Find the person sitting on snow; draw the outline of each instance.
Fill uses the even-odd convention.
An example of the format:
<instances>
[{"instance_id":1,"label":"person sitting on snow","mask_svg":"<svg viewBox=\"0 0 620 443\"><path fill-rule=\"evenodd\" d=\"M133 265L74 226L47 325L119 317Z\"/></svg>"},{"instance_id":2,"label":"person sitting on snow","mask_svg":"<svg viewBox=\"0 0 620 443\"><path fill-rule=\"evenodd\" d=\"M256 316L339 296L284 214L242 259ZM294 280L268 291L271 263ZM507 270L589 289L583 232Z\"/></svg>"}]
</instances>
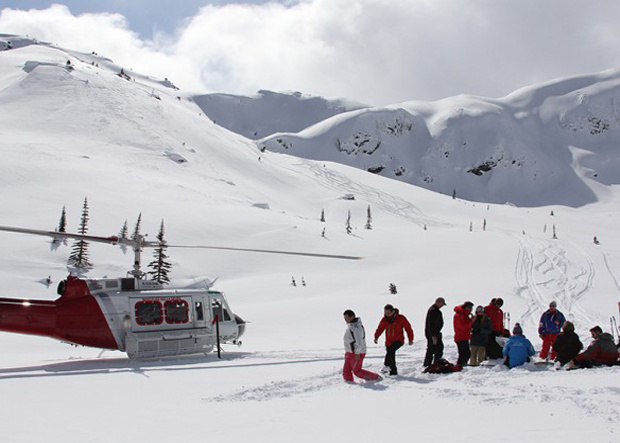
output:
<instances>
[{"instance_id":1,"label":"person sitting on snow","mask_svg":"<svg viewBox=\"0 0 620 443\"><path fill-rule=\"evenodd\" d=\"M609 366L617 364L619 355L617 346L615 344L611 334L603 332L600 326L596 326L589 330L594 340L587 349L576 357L571 363L571 368L589 368L596 366L608 365Z\"/></svg>"},{"instance_id":2,"label":"person sitting on snow","mask_svg":"<svg viewBox=\"0 0 620 443\"><path fill-rule=\"evenodd\" d=\"M530 360L536 353L532 344L523 334L523 330L519 323L516 323L513 329L513 334L506 343L503 348L503 354L505 358L505 365L512 369L513 368L522 365Z\"/></svg>"}]
</instances>

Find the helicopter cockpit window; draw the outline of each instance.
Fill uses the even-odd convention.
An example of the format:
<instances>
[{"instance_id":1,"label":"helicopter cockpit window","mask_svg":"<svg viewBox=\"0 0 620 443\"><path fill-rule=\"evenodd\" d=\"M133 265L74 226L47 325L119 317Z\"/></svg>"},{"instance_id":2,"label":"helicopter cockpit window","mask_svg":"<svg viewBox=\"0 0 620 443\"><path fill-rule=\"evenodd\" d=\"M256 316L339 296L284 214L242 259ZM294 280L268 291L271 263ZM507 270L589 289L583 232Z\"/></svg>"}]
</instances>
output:
<instances>
[{"instance_id":1,"label":"helicopter cockpit window","mask_svg":"<svg viewBox=\"0 0 620 443\"><path fill-rule=\"evenodd\" d=\"M170 300L166 301L164 305L166 314L165 313L166 323L173 324L188 323L189 319L189 307L187 302L183 300Z\"/></svg>"},{"instance_id":2,"label":"helicopter cockpit window","mask_svg":"<svg viewBox=\"0 0 620 443\"><path fill-rule=\"evenodd\" d=\"M212 307L214 319L217 315L217 318L221 321L229 321L232 319L231 318L228 312L225 308L223 308L221 301L217 300L212 300Z\"/></svg>"},{"instance_id":3,"label":"helicopter cockpit window","mask_svg":"<svg viewBox=\"0 0 620 443\"><path fill-rule=\"evenodd\" d=\"M141 301L135 304L135 311L136 321L139 325L143 326L152 325L159 325L163 322L162 307L161 303L158 301Z\"/></svg>"}]
</instances>

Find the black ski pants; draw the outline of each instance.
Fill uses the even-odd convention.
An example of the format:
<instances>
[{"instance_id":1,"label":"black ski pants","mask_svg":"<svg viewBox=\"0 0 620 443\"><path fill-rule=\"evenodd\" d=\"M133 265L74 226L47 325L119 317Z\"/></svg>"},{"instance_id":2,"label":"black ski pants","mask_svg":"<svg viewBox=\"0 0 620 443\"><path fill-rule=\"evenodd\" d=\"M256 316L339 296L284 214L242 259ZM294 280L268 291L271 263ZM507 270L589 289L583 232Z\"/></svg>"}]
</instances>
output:
<instances>
[{"instance_id":1,"label":"black ski pants","mask_svg":"<svg viewBox=\"0 0 620 443\"><path fill-rule=\"evenodd\" d=\"M386 354L384 362L384 365L390 368L390 375L397 375L396 358L395 359L396 352L399 348L403 346L403 343L399 342L394 342L390 346L386 346Z\"/></svg>"},{"instance_id":2,"label":"black ski pants","mask_svg":"<svg viewBox=\"0 0 620 443\"><path fill-rule=\"evenodd\" d=\"M471 357L470 344L468 340L456 342L458 350L458 357L457 364L461 366L466 365L470 358Z\"/></svg>"},{"instance_id":3,"label":"black ski pants","mask_svg":"<svg viewBox=\"0 0 620 443\"><path fill-rule=\"evenodd\" d=\"M501 336L501 332L493 331L489 337L489 340L486 346L486 354L488 359L496 359L503 358L502 348L497 342L495 338Z\"/></svg>"},{"instance_id":4,"label":"black ski pants","mask_svg":"<svg viewBox=\"0 0 620 443\"><path fill-rule=\"evenodd\" d=\"M437 337L437 343L434 344L432 338L427 338L427 348L425 357L424 362L424 367L427 367L434 363L437 363L443 356L444 346L441 335Z\"/></svg>"}]
</instances>

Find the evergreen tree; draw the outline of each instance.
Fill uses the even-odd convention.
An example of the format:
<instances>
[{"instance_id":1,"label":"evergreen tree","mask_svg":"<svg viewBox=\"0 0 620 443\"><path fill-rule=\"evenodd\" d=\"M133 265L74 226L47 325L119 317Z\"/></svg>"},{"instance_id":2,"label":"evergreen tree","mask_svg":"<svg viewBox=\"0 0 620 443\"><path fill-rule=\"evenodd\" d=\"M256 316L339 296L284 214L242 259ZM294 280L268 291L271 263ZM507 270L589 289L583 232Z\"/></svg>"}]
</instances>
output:
<instances>
[{"instance_id":1,"label":"evergreen tree","mask_svg":"<svg viewBox=\"0 0 620 443\"><path fill-rule=\"evenodd\" d=\"M167 246L164 237L164 221L162 220L159 232L157 238L159 242L159 246L154 251L154 260L147 266L153 270L147 273L156 281L162 284L166 284L170 282L169 273L172 267L171 263L167 261L169 257L166 255Z\"/></svg>"},{"instance_id":2,"label":"evergreen tree","mask_svg":"<svg viewBox=\"0 0 620 443\"><path fill-rule=\"evenodd\" d=\"M389 285L389 289L390 293L394 295L397 294L397 289L395 284L394 283L390 283Z\"/></svg>"},{"instance_id":3,"label":"evergreen tree","mask_svg":"<svg viewBox=\"0 0 620 443\"><path fill-rule=\"evenodd\" d=\"M120 231L119 232L119 238L122 239L128 239L128 222L129 221L125 220L123 225Z\"/></svg>"},{"instance_id":4,"label":"evergreen tree","mask_svg":"<svg viewBox=\"0 0 620 443\"><path fill-rule=\"evenodd\" d=\"M128 239L128 223L126 219L119 233L119 239ZM125 255L127 251L127 246L123 244L120 244L120 248Z\"/></svg>"},{"instance_id":5,"label":"evergreen tree","mask_svg":"<svg viewBox=\"0 0 620 443\"><path fill-rule=\"evenodd\" d=\"M367 221L365 227L365 229L370 230L372 230L372 218L371 209L370 205L368 205L367 212Z\"/></svg>"},{"instance_id":6,"label":"evergreen tree","mask_svg":"<svg viewBox=\"0 0 620 443\"><path fill-rule=\"evenodd\" d=\"M66 232L66 208L67 207L63 206L61 216L58 227L56 230L58 232Z\"/></svg>"},{"instance_id":7,"label":"evergreen tree","mask_svg":"<svg viewBox=\"0 0 620 443\"><path fill-rule=\"evenodd\" d=\"M553 234L552 238L555 239L557 239L556 231L556 227L554 223L553 225Z\"/></svg>"},{"instance_id":8,"label":"evergreen tree","mask_svg":"<svg viewBox=\"0 0 620 443\"><path fill-rule=\"evenodd\" d=\"M323 222L325 222L325 214L324 209L322 209L320 221Z\"/></svg>"},{"instance_id":9,"label":"evergreen tree","mask_svg":"<svg viewBox=\"0 0 620 443\"><path fill-rule=\"evenodd\" d=\"M66 233L66 208L67 207L63 206L58 226L54 231L59 232ZM62 244L66 245L66 239L58 237L54 237L52 241L51 246L52 250L54 251Z\"/></svg>"},{"instance_id":10,"label":"evergreen tree","mask_svg":"<svg viewBox=\"0 0 620 443\"><path fill-rule=\"evenodd\" d=\"M88 250L89 243L84 240L78 240L73 244L72 252L68 260L69 264L81 270L86 271L92 268L93 264L89 261ZM85 198L82 211L80 224L78 229L78 233L83 235L87 234L89 217L89 211L87 198Z\"/></svg>"},{"instance_id":11,"label":"evergreen tree","mask_svg":"<svg viewBox=\"0 0 620 443\"><path fill-rule=\"evenodd\" d=\"M140 212L131 238L135 241L141 234L141 214Z\"/></svg>"},{"instance_id":12,"label":"evergreen tree","mask_svg":"<svg viewBox=\"0 0 620 443\"><path fill-rule=\"evenodd\" d=\"M351 234L352 233L351 220L351 213L349 209L346 223L346 230L347 234Z\"/></svg>"}]
</instances>

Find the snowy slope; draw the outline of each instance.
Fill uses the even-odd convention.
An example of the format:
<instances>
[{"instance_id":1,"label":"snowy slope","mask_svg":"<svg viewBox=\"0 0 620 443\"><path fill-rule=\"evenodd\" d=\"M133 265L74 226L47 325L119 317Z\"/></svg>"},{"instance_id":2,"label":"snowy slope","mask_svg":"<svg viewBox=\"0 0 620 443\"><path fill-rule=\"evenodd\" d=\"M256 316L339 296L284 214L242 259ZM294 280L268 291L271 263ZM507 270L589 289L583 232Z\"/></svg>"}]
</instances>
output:
<instances>
[{"instance_id":1,"label":"snowy slope","mask_svg":"<svg viewBox=\"0 0 620 443\"><path fill-rule=\"evenodd\" d=\"M297 257L171 249L174 285L201 276L219 277L217 288L226 292L234 312L250 322L241 348L226 348L222 362L213 356L148 362L130 362L124 354L74 347L43 338L0 334L2 402L0 408L3 442L75 441L102 442L168 441L179 439L241 439L251 441L342 441L344 434L364 442L384 439L387 424L396 423L390 431L394 439L427 438L449 443L480 439L480 425L499 442L519 442L532 438L613 442L620 431L620 400L617 383L620 367L568 372L530 366L509 371L502 368L466 368L462 373L443 376L421 374L424 311L437 296L444 296L450 305L444 308L446 357L455 361L450 312L453 306L468 299L479 305L501 295L514 323L519 320L537 348L541 345L534 332L541 312L552 299L575 324L586 345L588 328L598 323L607 330L610 316L617 313L620 288L620 211L618 187L600 184L583 175L600 200L581 208L560 206L529 208L467 202L339 164L258 151L255 143L212 123L196 105L154 79L132 73L131 82L117 76L119 67L96 56L40 45L27 45L0 53L0 225L50 229L56 226L63 205L67 206L70 229L76 229L83 197L89 197L92 234L115 235L127 218L131 226L141 211L145 230L154 235L163 217L169 243L239 246L365 256L363 261L334 261ZM344 385L341 381L343 310L352 307L363 319L370 337L386 302L394 303L411 320L416 334L416 344L399 352L401 378L370 385ZM0 277L3 297L55 299L55 291L39 282L50 274L54 283L65 277L68 246L51 253L48 239L1 232ZM124 275L133 258L110 246L91 244L92 277ZM382 347L369 341L367 367L377 371L382 365ZM364 230L368 205L373 215L373 230ZM354 231L348 236L343 225L350 210ZM291 287L291 277L306 279L307 287ZM386 289L393 281L400 292L392 297ZM356 195L353 201L341 198L346 192ZM318 221L324 208L327 222ZM558 239L551 239L554 224ZM591 243L596 234L602 244Z\"/></svg>"},{"instance_id":2,"label":"snowy slope","mask_svg":"<svg viewBox=\"0 0 620 443\"><path fill-rule=\"evenodd\" d=\"M385 108L359 110L335 116L296 134L286 133L276 134L259 141L260 146L275 152L282 152L310 159L342 163L449 195L456 191L457 195L468 200L498 203L508 202L521 206L535 206L558 204L576 207L596 201L598 197L586 178L607 185L620 183L620 155L617 147L620 141L620 71L614 70L598 74L568 78L526 88L498 100L463 95L434 102L407 102Z\"/></svg>"},{"instance_id":3,"label":"snowy slope","mask_svg":"<svg viewBox=\"0 0 620 443\"><path fill-rule=\"evenodd\" d=\"M329 100L324 98L304 95L299 92L281 93L264 90L260 90L255 96L245 96L226 94L212 94L200 95L192 97L196 104L216 123L232 131L251 139L259 139L278 132L297 132L337 114L366 107L365 105L340 99Z\"/></svg>"}]
</instances>

